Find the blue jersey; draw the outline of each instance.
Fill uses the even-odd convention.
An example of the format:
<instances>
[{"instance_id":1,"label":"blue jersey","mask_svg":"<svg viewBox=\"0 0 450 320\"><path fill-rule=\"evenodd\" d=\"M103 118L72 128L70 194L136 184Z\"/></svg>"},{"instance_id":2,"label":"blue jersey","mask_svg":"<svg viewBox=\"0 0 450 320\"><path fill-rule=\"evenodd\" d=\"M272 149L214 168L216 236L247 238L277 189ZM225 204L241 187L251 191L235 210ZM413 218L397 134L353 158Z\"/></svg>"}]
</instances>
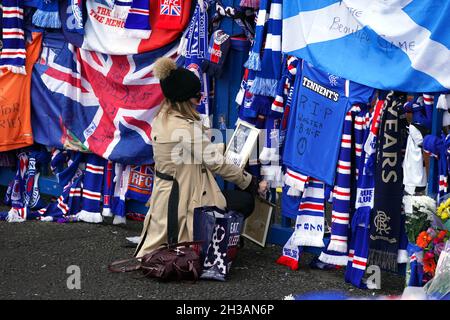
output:
<instances>
[{"instance_id":1,"label":"blue jersey","mask_svg":"<svg viewBox=\"0 0 450 320\"><path fill-rule=\"evenodd\" d=\"M322 181L329 185L333 185L337 160L341 142L343 122L347 112L354 103L369 103L375 90L368 87L319 70L303 60L302 75L296 78L294 86L294 95L290 113L283 158L285 164L294 170Z\"/></svg>"}]
</instances>

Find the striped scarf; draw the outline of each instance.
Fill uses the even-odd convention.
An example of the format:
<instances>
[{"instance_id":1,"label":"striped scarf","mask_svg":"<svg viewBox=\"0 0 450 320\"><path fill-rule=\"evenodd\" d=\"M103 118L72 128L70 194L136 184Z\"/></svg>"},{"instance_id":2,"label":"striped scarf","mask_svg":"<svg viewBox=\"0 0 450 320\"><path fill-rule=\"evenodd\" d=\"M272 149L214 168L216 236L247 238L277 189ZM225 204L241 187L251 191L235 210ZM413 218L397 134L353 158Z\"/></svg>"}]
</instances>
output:
<instances>
[{"instance_id":1,"label":"striped scarf","mask_svg":"<svg viewBox=\"0 0 450 320\"><path fill-rule=\"evenodd\" d=\"M32 18L32 21L34 25L44 28L61 28L61 20L59 14L59 5L58 0L40 0L38 8L35 12Z\"/></svg>"},{"instance_id":2,"label":"striped scarf","mask_svg":"<svg viewBox=\"0 0 450 320\"><path fill-rule=\"evenodd\" d=\"M324 191L325 188L324 183L316 179L309 177L308 181L302 196L300 203L299 210L296 220L293 236L293 243L299 246L304 246L323 247L324 225L325 196Z\"/></svg>"},{"instance_id":3,"label":"striped scarf","mask_svg":"<svg viewBox=\"0 0 450 320\"><path fill-rule=\"evenodd\" d=\"M279 81L277 87L277 93L271 107L273 112L284 114L284 107L285 101L288 95L289 95L290 89L294 82L294 78L297 74L298 58L291 56L287 57L283 63L284 68L282 77Z\"/></svg>"},{"instance_id":4,"label":"striped scarf","mask_svg":"<svg viewBox=\"0 0 450 320\"><path fill-rule=\"evenodd\" d=\"M268 30L266 38L264 51L261 65L261 69L258 73L250 90L253 94L257 94L266 96L275 97L277 92L277 83L281 76L282 53L281 52L282 22L282 0L272 0L270 8L270 15L268 23Z\"/></svg>"},{"instance_id":5,"label":"striped scarf","mask_svg":"<svg viewBox=\"0 0 450 320\"><path fill-rule=\"evenodd\" d=\"M127 15L124 28L127 32L127 36L135 38L145 39L149 38L151 33L150 18L149 19L150 11L150 1L146 0L133 0Z\"/></svg>"},{"instance_id":6,"label":"striped scarf","mask_svg":"<svg viewBox=\"0 0 450 320\"><path fill-rule=\"evenodd\" d=\"M101 223L103 220L101 213L101 205L103 182L104 168L108 161L94 154L86 154L86 168L83 176L82 185L82 209L78 214L78 218L82 221L93 223Z\"/></svg>"},{"instance_id":7,"label":"striped scarf","mask_svg":"<svg viewBox=\"0 0 450 320\"><path fill-rule=\"evenodd\" d=\"M347 269L345 275L346 282L350 283L359 288L364 288L367 286L363 282L363 277L365 273L369 251L370 214L373 207L374 191L374 161L368 161L370 157L375 157L375 148L380 118L380 113L383 105L383 101L377 103L371 122L370 131L374 134L370 135L372 140L368 140L369 132L365 131L355 132L355 140L362 141L366 141L367 148L362 149L361 160L363 168L359 171L360 174L357 183L358 185L356 199L356 211L352 219L351 228L351 239L349 248ZM362 129L369 128L369 120L366 116L366 122Z\"/></svg>"},{"instance_id":8,"label":"striped scarf","mask_svg":"<svg viewBox=\"0 0 450 320\"><path fill-rule=\"evenodd\" d=\"M423 149L425 153L429 154L433 158L437 159L438 163L438 174L439 180L438 195L437 200L438 204L442 201L443 197L448 193L448 168L447 149L445 145L445 141L448 141L443 133L440 137L432 135L428 135L424 137L423 142Z\"/></svg>"},{"instance_id":9,"label":"striped scarf","mask_svg":"<svg viewBox=\"0 0 450 320\"><path fill-rule=\"evenodd\" d=\"M111 209L111 204L112 198L114 194L114 172L113 167L114 169L114 163L111 161L109 159L104 169L104 174L103 197L103 203L102 216L106 217L110 217L112 216Z\"/></svg>"},{"instance_id":10,"label":"striped scarf","mask_svg":"<svg viewBox=\"0 0 450 320\"><path fill-rule=\"evenodd\" d=\"M352 134L353 120L352 114L358 106L353 106L346 114L343 126L343 131L341 139L341 146L337 165L335 183L333 190L333 201L331 235L330 241L326 250L321 253L319 260L325 263L337 265L347 265L347 251L348 231L350 216L351 201L352 163L352 153L351 155L353 140ZM362 123L357 124L362 126Z\"/></svg>"},{"instance_id":11,"label":"striped scarf","mask_svg":"<svg viewBox=\"0 0 450 320\"><path fill-rule=\"evenodd\" d=\"M308 176L304 175L293 170L287 167L286 166L286 171L284 179L285 184L290 187L288 193L288 195L295 196L299 196L301 192L303 192L305 188L305 185L308 180Z\"/></svg>"},{"instance_id":12,"label":"striped scarf","mask_svg":"<svg viewBox=\"0 0 450 320\"><path fill-rule=\"evenodd\" d=\"M114 17L125 21L123 32L124 32L124 36L133 38L148 39L151 33L150 18L149 19L150 11L150 2L143 0L115 0L112 8L111 15ZM107 1L109 6L111 7L111 1Z\"/></svg>"},{"instance_id":13,"label":"striped scarf","mask_svg":"<svg viewBox=\"0 0 450 320\"><path fill-rule=\"evenodd\" d=\"M269 10L270 0L261 0L257 18L255 33L255 41L253 44L252 49L249 54L249 57L244 66L248 69L256 71L261 71L261 59L260 55L263 47L263 43L265 38L266 28L267 23L269 15Z\"/></svg>"},{"instance_id":14,"label":"striped scarf","mask_svg":"<svg viewBox=\"0 0 450 320\"><path fill-rule=\"evenodd\" d=\"M5 68L14 73L26 75L25 62L26 57L25 42L25 36L23 24L23 16L24 12L23 7L23 0L4 0L1 6L2 16L1 24L2 28L2 35L3 47L0 54L0 68Z\"/></svg>"}]
</instances>

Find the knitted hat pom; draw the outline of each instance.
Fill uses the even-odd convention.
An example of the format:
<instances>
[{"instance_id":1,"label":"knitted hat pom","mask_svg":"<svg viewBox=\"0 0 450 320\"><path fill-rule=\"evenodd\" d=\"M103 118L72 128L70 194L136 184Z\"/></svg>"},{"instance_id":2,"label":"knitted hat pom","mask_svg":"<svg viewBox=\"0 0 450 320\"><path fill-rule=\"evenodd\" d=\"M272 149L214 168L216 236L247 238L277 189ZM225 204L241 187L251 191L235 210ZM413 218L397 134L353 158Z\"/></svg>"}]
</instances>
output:
<instances>
[{"instance_id":1,"label":"knitted hat pom","mask_svg":"<svg viewBox=\"0 0 450 320\"><path fill-rule=\"evenodd\" d=\"M153 72L156 78L161 79L159 80L164 79L168 77L172 71L177 69L177 66L174 60L171 59L166 57L163 57L158 59L155 63L154 70Z\"/></svg>"}]
</instances>

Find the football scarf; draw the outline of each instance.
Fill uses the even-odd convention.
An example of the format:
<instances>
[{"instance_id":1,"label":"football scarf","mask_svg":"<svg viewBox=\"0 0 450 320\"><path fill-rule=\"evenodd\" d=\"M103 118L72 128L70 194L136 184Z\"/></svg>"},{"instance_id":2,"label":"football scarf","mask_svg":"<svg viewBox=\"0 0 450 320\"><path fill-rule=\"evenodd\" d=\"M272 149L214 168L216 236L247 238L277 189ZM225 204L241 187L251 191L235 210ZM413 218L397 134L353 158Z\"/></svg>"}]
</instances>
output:
<instances>
[{"instance_id":1,"label":"football scarf","mask_svg":"<svg viewBox=\"0 0 450 320\"><path fill-rule=\"evenodd\" d=\"M321 253L319 260L325 263L339 265L347 265L347 252L348 230L350 215L351 182L352 164L352 157L351 153L353 141L352 132L353 121L352 116L352 110L349 110L346 114L343 127L343 131L341 139L341 146L337 165L335 183L333 190L333 197L332 202L333 206L331 219L332 223L331 228L331 237L327 249ZM338 254L331 253L336 251Z\"/></svg>"},{"instance_id":2,"label":"football scarf","mask_svg":"<svg viewBox=\"0 0 450 320\"><path fill-rule=\"evenodd\" d=\"M294 91L294 86L293 84L295 79L293 79L290 84L290 87L288 91L286 102L284 106L283 114L281 122L280 131L280 155L282 163L282 155L284 154L284 150L286 134L288 126L289 116L290 111L292 102L292 99Z\"/></svg>"},{"instance_id":3,"label":"football scarf","mask_svg":"<svg viewBox=\"0 0 450 320\"><path fill-rule=\"evenodd\" d=\"M402 150L403 144L401 133L403 129L400 115L403 111L405 96L391 91L386 98L380 129L380 139L377 148L377 157L375 181L375 187L374 208L371 219L369 252L369 263L377 265L384 269L397 272L397 257L399 248L400 228L400 224L403 190L403 180L401 167L402 163Z\"/></svg>"},{"instance_id":4,"label":"football scarf","mask_svg":"<svg viewBox=\"0 0 450 320\"><path fill-rule=\"evenodd\" d=\"M114 177L114 164L112 161L108 160L106 165L104 169L104 173L103 198L103 204L102 215L105 217L110 217L112 216L111 209L111 204L112 198L114 194L114 185L113 181Z\"/></svg>"},{"instance_id":5,"label":"football scarf","mask_svg":"<svg viewBox=\"0 0 450 320\"><path fill-rule=\"evenodd\" d=\"M442 200L444 196L448 193L448 167L447 150L444 144L445 139L446 139L444 134L440 134L442 135L439 137L432 135L428 135L424 137L423 144L423 148L424 152L428 154L432 157L437 159L438 163L438 172L439 182L437 202L439 204Z\"/></svg>"},{"instance_id":6,"label":"football scarf","mask_svg":"<svg viewBox=\"0 0 450 320\"><path fill-rule=\"evenodd\" d=\"M259 113L257 104L253 104L254 96L250 91L252 85L256 74L253 70L246 69L244 75L245 83L243 83L244 87L244 92L242 96L242 102L240 105L239 118L252 124L255 124L256 119Z\"/></svg>"},{"instance_id":7,"label":"football scarf","mask_svg":"<svg viewBox=\"0 0 450 320\"><path fill-rule=\"evenodd\" d=\"M281 46L282 24L282 0L271 0L270 15L268 23L268 30L266 38L264 51L261 65L261 69L258 73L250 90L254 94L258 94L266 96L275 97L277 92L277 83L281 76L282 59Z\"/></svg>"},{"instance_id":8,"label":"football scarf","mask_svg":"<svg viewBox=\"0 0 450 320\"><path fill-rule=\"evenodd\" d=\"M423 94L423 101L425 112L426 117L424 118L426 119L424 123L422 124L424 125L429 129L431 130L432 124L432 117L434 105L434 96L430 94Z\"/></svg>"},{"instance_id":9,"label":"football scarf","mask_svg":"<svg viewBox=\"0 0 450 320\"><path fill-rule=\"evenodd\" d=\"M423 249L413 244L409 243L407 249L409 257L409 265L407 269L406 282L408 286L419 287L423 287L423 277L424 273L423 266Z\"/></svg>"},{"instance_id":10,"label":"football scarf","mask_svg":"<svg viewBox=\"0 0 450 320\"><path fill-rule=\"evenodd\" d=\"M24 203L26 207L36 210L45 207L45 202L41 199L39 191L39 179L40 173L37 171L40 164L47 164L49 161L48 152L36 150L29 151L28 166L27 171L25 177L25 186Z\"/></svg>"},{"instance_id":11,"label":"football scarf","mask_svg":"<svg viewBox=\"0 0 450 320\"><path fill-rule=\"evenodd\" d=\"M185 37L186 48L182 54L184 58L184 68L188 69L198 76L201 82L201 86L202 98L197 109L203 119L203 123L206 127L210 127L209 114L210 116L209 99L209 78L202 68L202 64L207 55L208 41L207 37L208 33L208 15L206 10L202 10L199 3L195 9L193 16L187 30Z\"/></svg>"},{"instance_id":12,"label":"football scarf","mask_svg":"<svg viewBox=\"0 0 450 320\"><path fill-rule=\"evenodd\" d=\"M374 161L368 161L369 157L375 157L375 151L376 140L378 133L378 126L380 111L384 103L378 103L375 108L372 119L372 122L369 126L369 117L364 114L364 108L357 118L364 123L360 130L355 130L355 137L356 147L359 143L362 145L364 141L367 141L367 150L364 148L356 152L360 154L358 166L359 167L357 184L355 212L351 221L351 235L348 256L348 261L345 276L345 281L359 288L366 288L366 284L362 281L367 265L367 260L369 252L369 248L370 214L373 207L374 195ZM367 140L369 136L369 127L373 134L371 137L372 141Z\"/></svg>"},{"instance_id":13,"label":"football scarf","mask_svg":"<svg viewBox=\"0 0 450 320\"><path fill-rule=\"evenodd\" d=\"M117 163L115 165L115 174L114 181L115 185L114 192L114 196L112 199L111 207L111 211L114 215L113 224L126 224L126 215L125 196L127 191L129 179L130 171L130 166L125 165Z\"/></svg>"},{"instance_id":14,"label":"football scarf","mask_svg":"<svg viewBox=\"0 0 450 320\"><path fill-rule=\"evenodd\" d=\"M303 254L303 249L302 247L297 245L294 241L294 234L291 235L291 236L284 246L282 250L282 256L279 257L276 262L277 264L284 265L288 267L292 270L298 270L299 266L299 262L302 252Z\"/></svg>"},{"instance_id":15,"label":"football scarf","mask_svg":"<svg viewBox=\"0 0 450 320\"><path fill-rule=\"evenodd\" d=\"M425 109L424 101L422 96L416 95L413 100L406 102L403 107L406 113L412 113L412 123L415 124L420 124L424 126L429 128L431 124L431 119L428 119Z\"/></svg>"},{"instance_id":16,"label":"football scarf","mask_svg":"<svg viewBox=\"0 0 450 320\"><path fill-rule=\"evenodd\" d=\"M63 29L65 26L65 31L72 32L82 35L84 34L84 29L83 6L83 0L68 0L68 7L66 11L68 16L66 23L67 24L63 24ZM68 17L70 12L70 18Z\"/></svg>"},{"instance_id":17,"label":"football scarf","mask_svg":"<svg viewBox=\"0 0 450 320\"><path fill-rule=\"evenodd\" d=\"M3 0L2 5L2 14L1 18L2 34L2 40L3 46L0 55L0 69L5 68L16 74L26 74L25 61L26 57L25 42L25 36L23 22L24 9L23 8L23 0Z\"/></svg>"},{"instance_id":18,"label":"football scarf","mask_svg":"<svg viewBox=\"0 0 450 320\"><path fill-rule=\"evenodd\" d=\"M305 185L308 180L308 176L304 175L300 173L296 172L288 167L286 167L286 172L284 177L284 181L286 185L290 187L290 193L289 191L288 194L291 195L300 195L300 192L303 192L305 188ZM297 192L293 191L297 190Z\"/></svg>"},{"instance_id":19,"label":"football scarf","mask_svg":"<svg viewBox=\"0 0 450 320\"><path fill-rule=\"evenodd\" d=\"M189 14L186 9L184 3L184 2L188 0L159 0L160 14L159 18L156 24L156 28L170 30L177 30L182 31L183 27L182 26L183 16Z\"/></svg>"},{"instance_id":20,"label":"football scarf","mask_svg":"<svg viewBox=\"0 0 450 320\"><path fill-rule=\"evenodd\" d=\"M129 9L125 22L124 29L126 36L135 38L146 39L150 38L151 31L150 20L149 16L150 12L150 1L146 0L133 0Z\"/></svg>"},{"instance_id":21,"label":"football scarf","mask_svg":"<svg viewBox=\"0 0 450 320\"><path fill-rule=\"evenodd\" d=\"M257 18L255 33L255 40L253 44L252 48L249 54L249 57L244 66L248 69L256 71L261 71L261 59L260 55L263 48L263 43L266 36L265 34L267 21L268 21L270 5L270 0L261 0Z\"/></svg>"},{"instance_id":22,"label":"football scarf","mask_svg":"<svg viewBox=\"0 0 450 320\"><path fill-rule=\"evenodd\" d=\"M29 158L27 152L20 152L17 156L17 170L13 181L9 184L5 198L5 204L11 206L11 210L9 211L7 221L10 222L22 222L26 220L27 216L27 207L25 202L26 184L26 172L28 168L28 164Z\"/></svg>"},{"instance_id":23,"label":"football scarf","mask_svg":"<svg viewBox=\"0 0 450 320\"><path fill-rule=\"evenodd\" d=\"M212 34L208 49L208 53L206 57L202 63L202 68L208 75L217 77L218 78L221 76L226 58L229 52L231 45L231 40L229 35L222 30L217 30Z\"/></svg>"},{"instance_id":24,"label":"football scarf","mask_svg":"<svg viewBox=\"0 0 450 320\"><path fill-rule=\"evenodd\" d=\"M51 171L56 175L58 182L63 189L62 193L55 202L50 203L45 209L38 211L41 221L56 221L61 218L66 218L73 215L77 221L76 214L81 211L81 188L83 172L80 168L82 159L82 154L78 152L55 150L52 154L52 159L50 162Z\"/></svg>"},{"instance_id":25,"label":"football scarf","mask_svg":"<svg viewBox=\"0 0 450 320\"><path fill-rule=\"evenodd\" d=\"M32 17L32 21L34 25L44 28L61 28L61 20L59 14L59 5L58 0L40 0L38 8Z\"/></svg>"},{"instance_id":26,"label":"football scarf","mask_svg":"<svg viewBox=\"0 0 450 320\"><path fill-rule=\"evenodd\" d=\"M279 113L282 115L284 112L284 107L285 101L288 95L289 95L290 89L293 84L294 77L296 76L298 63L299 62L298 58L292 56L285 59L285 62L283 62L284 69L282 78L279 81L277 87L277 93L271 108L273 112Z\"/></svg>"},{"instance_id":27,"label":"football scarf","mask_svg":"<svg viewBox=\"0 0 450 320\"><path fill-rule=\"evenodd\" d=\"M82 209L78 214L78 218L82 221L92 223L99 223L103 221L100 208L101 206L102 192L103 182L104 168L108 161L94 154L86 154L86 168L84 172L82 183Z\"/></svg>"},{"instance_id":28,"label":"football scarf","mask_svg":"<svg viewBox=\"0 0 450 320\"><path fill-rule=\"evenodd\" d=\"M150 18L149 16L150 12L150 1L140 0L116 0L110 13L112 17L120 20L123 27L120 31L120 34L125 37L143 39L148 39L151 33ZM112 3L106 0L106 4L111 8Z\"/></svg>"},{"instance_id":29,"label":"football scarf","mask_svg":"<svg viewBox=\"0 0 450 320\"><path fill-rule=\"evenodd\" d=\"M325 189L324 183L311 177L310 177L305 187L300 204L298 214L296 220L292 242L298 246L303 246L324 247L323 239L324 233L324 221L325 199L324 189Z\"/></svg>"}]
</instances>

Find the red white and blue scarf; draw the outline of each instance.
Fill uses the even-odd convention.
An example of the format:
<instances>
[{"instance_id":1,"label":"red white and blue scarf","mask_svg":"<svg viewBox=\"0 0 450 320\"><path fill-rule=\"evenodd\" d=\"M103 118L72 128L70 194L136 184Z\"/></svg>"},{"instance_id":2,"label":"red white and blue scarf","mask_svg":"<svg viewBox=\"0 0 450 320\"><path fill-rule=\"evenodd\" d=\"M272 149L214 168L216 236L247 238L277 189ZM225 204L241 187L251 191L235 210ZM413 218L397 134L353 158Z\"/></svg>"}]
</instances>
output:
<instances>
[{"instance_id":1,"label":"red white and blue scarf","mask_svg":"<svg viewBox=\"0 0 450 320\"><path fill-rule=\"evenodd\" d=\"M23 24L24 13L23 0L3 0L1 7L2 17L1 15L2 37L3 47L0 53L0 69L5 68L14 73L21 74L26 74L25 65L26 54L25 45L25 36Z\"/></svg>"}]
</instances>

